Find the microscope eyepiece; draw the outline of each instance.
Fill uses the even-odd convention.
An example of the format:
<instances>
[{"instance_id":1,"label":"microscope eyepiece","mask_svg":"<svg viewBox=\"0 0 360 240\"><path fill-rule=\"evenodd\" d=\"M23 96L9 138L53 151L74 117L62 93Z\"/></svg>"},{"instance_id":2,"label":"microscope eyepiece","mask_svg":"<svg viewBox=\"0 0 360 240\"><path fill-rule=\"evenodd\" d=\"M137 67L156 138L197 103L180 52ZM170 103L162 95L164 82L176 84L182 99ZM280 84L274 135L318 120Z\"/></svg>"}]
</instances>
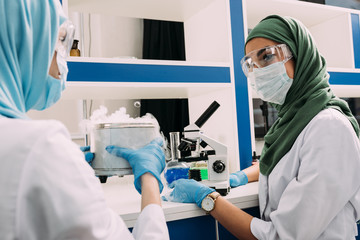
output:
<instances>
[{"instance_id":1,"label":"microscope eyepiece","mask_svg":"<svg viewBox=\"0 0 360 240\"><path fill-rule=\"evenodd\" d=\"M214 101L205 111L198 119L195 123L200 129L203 125L212 115L218 108L221 105L218 102Z\"/></svg>"}]
</instances>

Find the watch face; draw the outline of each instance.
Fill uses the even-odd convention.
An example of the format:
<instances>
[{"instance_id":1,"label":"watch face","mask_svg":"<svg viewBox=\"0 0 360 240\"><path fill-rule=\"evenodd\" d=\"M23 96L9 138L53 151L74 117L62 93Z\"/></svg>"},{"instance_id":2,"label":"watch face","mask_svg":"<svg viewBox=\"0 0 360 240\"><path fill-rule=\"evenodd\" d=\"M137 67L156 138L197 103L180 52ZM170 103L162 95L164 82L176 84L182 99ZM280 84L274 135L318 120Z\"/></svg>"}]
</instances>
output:
<instances>
[{"instance_id":1,"label":"watch face","mask_svg":"<svg viewBox=\"0 0 360 240\"><path fill-rule=\"evenodd\" d=\"M214 200L208 197L206 197L202 202L202 207L205 211L209 212L209 211L213 210L214 206Z\"/></svg>"}]
</instances>

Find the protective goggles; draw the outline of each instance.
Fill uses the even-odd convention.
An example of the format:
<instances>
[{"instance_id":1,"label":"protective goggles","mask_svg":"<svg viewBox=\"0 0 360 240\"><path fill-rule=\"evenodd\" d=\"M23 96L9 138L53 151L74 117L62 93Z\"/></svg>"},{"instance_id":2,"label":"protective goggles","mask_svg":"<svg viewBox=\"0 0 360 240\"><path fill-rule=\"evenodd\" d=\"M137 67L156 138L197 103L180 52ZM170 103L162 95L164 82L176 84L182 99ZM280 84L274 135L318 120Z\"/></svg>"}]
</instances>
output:
<instances>
[{"instance_id":1,"label":"protective goggles","mask_svg":"<svg viewBox=\"0 0 360 240\"><path fill-rule=\"evenodd\" d=\"M58 40L56 44L55 49L56 50L58 54L60 54L64 56L68 56L72 47L73 41L74 40L75 28L71 21L69 20L67 20L61 25L59 29Z\"/></svg>"},{"instance_id":2,"label":"protective goggles","mask_svg":"<svg viewBox=\"0 0 360 240\"><path fill-rule=\"evenodd\" d=\"M280 45L276 45L270 46L252 51L248 54L242 58L241 63L242 68L245 75L248 76L249 73L252 72L254 67L257 68L262 68L277 62L285 62L292 58L292 54L289 48L286 44L278 44Z\"/></svg>"}]
</instances>

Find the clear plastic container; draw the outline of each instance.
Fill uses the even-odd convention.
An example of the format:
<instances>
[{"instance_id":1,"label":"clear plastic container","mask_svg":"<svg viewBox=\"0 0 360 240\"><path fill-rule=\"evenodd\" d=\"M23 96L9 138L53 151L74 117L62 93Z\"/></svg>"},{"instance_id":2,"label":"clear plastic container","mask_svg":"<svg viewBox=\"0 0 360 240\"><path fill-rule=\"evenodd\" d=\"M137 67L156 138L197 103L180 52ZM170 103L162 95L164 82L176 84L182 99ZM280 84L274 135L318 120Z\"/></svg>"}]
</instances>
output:
<instances>
[{"instance_id":1,"label":"clear plastic container","mask_svg":"<svg viewBox=\"0 0 360 240\"><path fill-rule=\"evenodd\" d=\"M168 162L164 170L164 176L168 184L169 184L176 180L181 179L188 179L189 175L189 166L186 164L182 162L178 162L177 160L173 160L169 162Z\"/></svg>"},{"instance_id":2,"label":"clear plastic container","mask_svg":"<svg viewBox=\"0 0 360 240\"><path fill-rule=\"evenodd\" d=\"M160 135L158 128L154 123L147 122L137 123L138 122L131 123L120 122L118 123L106 123L96 124L92 133L92 151L95 152L95 157L92 163L92 166L97 176L111 176L115 175L120 176L132 174L132 170L130 164L125 159L109 154L106 150L106 146L113 145L126 148L134 149L138 149L146 145Z\"/></svg>"}]
</instances>

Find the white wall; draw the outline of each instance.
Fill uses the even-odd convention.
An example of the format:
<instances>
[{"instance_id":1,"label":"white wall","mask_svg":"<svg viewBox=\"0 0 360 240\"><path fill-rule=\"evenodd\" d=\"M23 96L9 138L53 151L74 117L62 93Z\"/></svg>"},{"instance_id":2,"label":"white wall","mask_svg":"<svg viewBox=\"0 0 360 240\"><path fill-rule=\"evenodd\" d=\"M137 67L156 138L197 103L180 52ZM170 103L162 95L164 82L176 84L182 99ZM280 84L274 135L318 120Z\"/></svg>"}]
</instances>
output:
<instances>
[{"instance_id":1,"label":"white wall","mask_svg":"<svg viewBox=\"0 0 360 240\"><path fill-rule=\"evenodd\" d=\"M53 106L43 111L30 110L28 113L28 116L33 119L43 120L44 119L53 119L61 121L66 127L69 131L74 142L80 145L85 145L84 133L83 129L80 124L83 119L83 100L61 100ZM91 100L87 100L87 106L89 116L92 112L100 107L100 105L104 105L108 110L108 114L113 113L121 107L125 107L129 115L134 118L139 117L140 113L140 108L134 107L134 102L139 100L93 100L91 105Z\"/></svg>"},{"instance_id":2,"label":"white wall","mask_svg":"<svg viewBox=\"0 0 360 240\"><path fill-rule=\"evenodd\" d=\"M230 62L229 49L229 30L226 7L226 1L217 0L184 22L185 36L186 59L192 61L202 61L207 62L211 61L220 62Z\"/></svg>"},{"instance_id":3,"label":"white wall","mask_svg":"<svg viewBox=\"0 0 360 240\"><path fill-rule=\"evenodd\" d=\"M189 107L190 123L194 123L200 116L210 105L214 100L218 102L220 106L204 125L203 124L202 130L204 134L213 139L227 146L229 163L230 165L230 172L234 172L240 169L239 160L239 154L237 137L236 116L234 96L231 88L227 89L221 90L216 91L196 97L189 98Z\"/></svg>"},{"instance_id":4,"label":"white wall","mask_svg":"<svg viewBox=\"0 0 360 240\"><path fill-rule=\"evenodd\" d=\"M123 58L128 57L142 58L143 32L143 20L138 18L123 17L117 16L95 14L72 12L69 15L76 28L75 39L80 39L79 48L81 52L81 56L92 57L106 57L110 58L117 57Z\"/></svg>"}]
</instances>

